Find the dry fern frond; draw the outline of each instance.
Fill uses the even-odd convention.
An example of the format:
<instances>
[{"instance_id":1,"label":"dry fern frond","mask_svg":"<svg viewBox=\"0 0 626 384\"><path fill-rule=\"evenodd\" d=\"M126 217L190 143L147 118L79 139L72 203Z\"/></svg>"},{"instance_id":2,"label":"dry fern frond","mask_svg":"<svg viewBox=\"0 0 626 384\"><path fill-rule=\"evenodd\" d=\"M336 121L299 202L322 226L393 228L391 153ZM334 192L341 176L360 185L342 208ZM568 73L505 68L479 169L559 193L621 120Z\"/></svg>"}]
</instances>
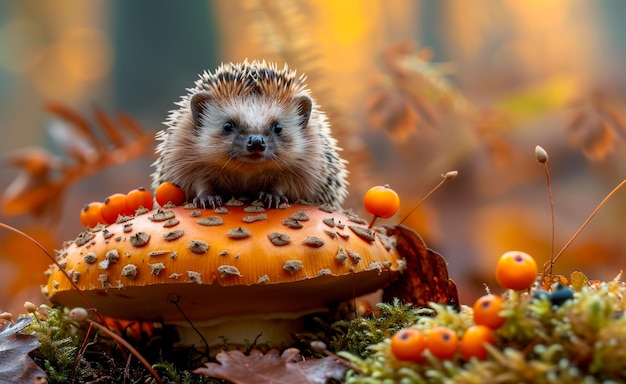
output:
<instances>
[{"instance_id":1,"label":"dry fern frond","mask_svg":"<svg viewBox=\"0 0 626 384\"><path fill-rule=\"evenodd\" d=\"M445 77L439 65L431 63L432 53L427 49L416 51L411 43L404 42L391 45L382 55L384 70L374 84L374 93L368 102L367 109L371 121L375 127L389 131L393 139L402 140L413 132L420 126L436 126L440 111L449 111L464 112L474 109L464 97Z\"/></svg>"},{"instance_id":2,"label":"dry fern frond","mask_svg":"<svg viewBox=\"0 0 626 384\"><path fill-rule=\"evenodd\" d=\"M617 141L626 139L626 118L623 112L625 106L612 96L597 92L573 104L573 108L570 114L566 127L573 144L581 149L584 155L592 161L601 161L614 150Z\"/></svg>"},{"instance_id":3,"label":"dry fern frond","mask_svg":"<svg viewBox=\"0 0 626 384\"><path fill-rule=\"evenodd\" d=\"M320 62L320 55L314 43L316 38L307 27L309 23L311 5L305 0L288 1L284 0L261 1L257 0L242 3L244 10L248 12L256 33L254 34L261 46L272 55L276 55L298 71L307 74L307 83L319 100L324 100L324 110L333 123L333 131L340 134L347 133L348 126L337 123L340 119L338 109L333 106L331 90L332 84L327 84Z\"/></svg>"},{"instance_id":4,"label":"dry fern frond","mask_svg":"<svg viewBox=\"0 0 626 384\"><path fill-rule=\"evenodd\" d=\"M56 156L44 149L36 147L17 150L6 155L4 162L8 165L19 169L20 173L6 189L0 199L0 212L7 216L19 216L29 214L39 217L45 216L56 218L59 212L64 191L73 183L110 167L121 164L142 156L153 140L153 133L143 130L130 116L123 114L117 115L117 121L113 120L98 107L93 107L93 112L99 127L94 128L84 117L72 109L57 103L51 103L46 107L50 113L69 124L55 125L49 129L52 137L66 155L62 157Z\"/></svg>"}]
</instances>

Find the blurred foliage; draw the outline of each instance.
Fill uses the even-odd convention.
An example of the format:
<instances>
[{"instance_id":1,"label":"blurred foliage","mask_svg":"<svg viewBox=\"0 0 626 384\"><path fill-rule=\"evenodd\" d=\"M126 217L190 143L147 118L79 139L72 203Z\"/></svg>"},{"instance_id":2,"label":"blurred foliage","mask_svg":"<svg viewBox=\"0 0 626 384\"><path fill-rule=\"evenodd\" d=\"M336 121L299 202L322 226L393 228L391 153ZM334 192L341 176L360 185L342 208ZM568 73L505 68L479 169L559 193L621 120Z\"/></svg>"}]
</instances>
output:
<instances>
[{"instance_id":1,"label":"blurred foliage","mask_svg":"<svg viewBox=\"0 0 626 384\"><path fill-rule=\"evenodd\" d=\"M12 216L31 214L39 218L46 215L48 220L57 221L64 193L69 186L77 181L108 168L130 161L146 153L153 141L153 133L144 131L130 116L122 114L118 117L118 122L113 122L100 108L94 108L94 113L100 130L94 130L86 119L71 109L57 104L51 104L47 107L50 113L66 121L67 125L53 126L50 131L55 143L64 151L65 157L58 157L41 148L24 148L5 155L9 164L19 169L21 173L6 189L0 199L0 208L3 215Z\"/></svg>"}]
</instances>

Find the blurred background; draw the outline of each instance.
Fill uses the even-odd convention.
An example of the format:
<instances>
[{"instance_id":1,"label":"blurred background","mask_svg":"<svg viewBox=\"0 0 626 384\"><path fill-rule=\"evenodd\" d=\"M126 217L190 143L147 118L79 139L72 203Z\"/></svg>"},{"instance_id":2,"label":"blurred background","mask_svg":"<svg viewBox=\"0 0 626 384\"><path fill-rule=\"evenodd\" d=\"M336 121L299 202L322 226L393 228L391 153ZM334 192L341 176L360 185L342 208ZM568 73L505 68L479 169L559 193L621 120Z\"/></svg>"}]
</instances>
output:
<instances>
[{"instance_id":1,"label":"blurred background","mask_svg":"<svg viewBox=\"0 0 626 384\"><path fill-rule=\"evenodd\" d=\"M347 0L341 1L287 0L191 1L174 3L163 1L0 1L0 7L0 187L2 194L0 220L28 233L52 251L82 230L78 217L83 204L142 186L149 187L154 157L154 133L161 129L168 112L205 69L211 71L221 62L260 59L285 63L306 74L314 96L329 116L345 158L350 161L350 197L344 206L363 214L361 199L368 187L388 183L399 192L403 204L397 216L378 223L394 225L450 170L459 170L459 177L449 182L405 221L447 260L451 278L458 283L461 303L469 303L484 292L484 284L499 293L493 274L496 259L505 251L516 249L533 254L541 265L551 257L551 216L544 168L535 161L534 149L537 144L547 149L555 209L555 248L557 252L609 191L626 177L626 46L625 3L620 1L479 1ZM613 279L626 265L626 190L615 196L560 259L553 272L566 275L578 269L592 279ZM23 301L43 302L40 289L49 260L30 242L4 229L0 230L0 311L23 312Z\"/></svg>"}]
</instances>

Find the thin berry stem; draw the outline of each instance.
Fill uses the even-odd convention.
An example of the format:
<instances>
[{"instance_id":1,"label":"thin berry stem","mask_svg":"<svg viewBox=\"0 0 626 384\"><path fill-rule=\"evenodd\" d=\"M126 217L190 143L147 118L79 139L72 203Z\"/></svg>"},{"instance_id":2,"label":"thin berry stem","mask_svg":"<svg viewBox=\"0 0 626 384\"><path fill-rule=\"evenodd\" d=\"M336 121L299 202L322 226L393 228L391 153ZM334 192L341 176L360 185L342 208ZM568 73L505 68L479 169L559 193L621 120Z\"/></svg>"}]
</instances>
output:
<instances>
[{"instance_id":1,"label":"thin berry stem","mask_svg":"<svg viewBox=\"0 0 626 384\"><path fill-rule=\"evenodd\" d=\"M371 229L376 221L380 216L376 215L373 215L372 219L369 224L368 227L368 229Z\"/></svg>"},{"instance_id":2,"label":"thin berry stem","mask_svg":"<svg viewBox=\"0 0 626 384\"><path fill-rule=\"evenodd\" d=\"M404 217L397 225L401 225L417 208L437 190L447 181L452 179L458 175L457 171L451 171L442 175L442 180L421 199Z\"/></svg>"},{"instance_id":3,"label":"thin berry stem","mask_svg":"<svg viewBox=\"0 0 626 384\"><path fill-rule=\"evenodd\" d=\"M129 343L121 337L110 330L105 326L94 321L90 319L85 320L90 323L89 324L94 326L114 339L117 343L122 345L128 349L144 366L152 375L159 384L163 384L162 380L158 374L141 354Z\"/></svg>"},{"instance_id":4,"label":"thin berry stem","mask_svg":"<svg viewBox=\"0 0 626 384\"><path fill-rule=\"evenodd\" d=\"M543 163L544 167L546 176L548 192L550 205L551 215L551 245L550 264L549 268L547 272L548 276L552 275L553 267L556 260L555 259L555 211L554 204L551 187L549 170L546 162Z\"/></svg>"},{"instance_id":5,"label":"thin berry stem","mask_svg":"<svg viewBox=\"0 0 626 384\"><path fill-rule=\"evenodd\" d=\"M613 189L598 205L581 226L556 255L551 262L554 264L564 252L579 235L582 231L589 223L592 219L598 212L606 203L610 199L626 184L626 179L625 179ZM548 261L544 266L542 277L542 282L551 264Z\"/></svg>"}]
</instances>

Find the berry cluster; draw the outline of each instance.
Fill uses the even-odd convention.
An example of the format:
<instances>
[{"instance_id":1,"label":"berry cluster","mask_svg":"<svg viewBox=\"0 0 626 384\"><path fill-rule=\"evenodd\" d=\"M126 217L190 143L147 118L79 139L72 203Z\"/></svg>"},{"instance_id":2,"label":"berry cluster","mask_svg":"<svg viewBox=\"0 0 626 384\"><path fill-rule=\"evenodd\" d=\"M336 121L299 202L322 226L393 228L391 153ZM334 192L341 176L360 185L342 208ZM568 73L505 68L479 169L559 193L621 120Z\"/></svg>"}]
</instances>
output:
<instances>
[{"instance_id":1,"label":"berry cluster","mask_svg":"<svg viewBox=\"0 0 626 384\"><path fill-rule=\"evenodd\" d=\"M403 361L420 362L424 361L424 351L428 350L433 356L439 359L451 359L459 353L466 361L473 357L483 361L487 356L486 344L496 344L496 336L494 331L501 327L507 320L502 314L504 300L500 295L488 294L479 298L473 305L473 324L459 334L453 329L443 326L437 326L425 332L414 327L404 328L393 335L390 341L391 354L397 359ZM496 274L497 280L502 287L516 291L529 289L536 279L538 271L535 260L528 254L517 251L511 251L502 255L498 261L496 268Z\"/></svg>"},{"instance_id":2,"label":"berry cluster","mask_svg":"<svg viewBox=\"0 0 626 384\"><path fill-rule=\"evenodd\" d=\"M86 227L94 227L99 224L111 224L116 222L118 216L133 216L137 210L141 208L149 210L153 209L153 197L151 193L143 187L139 187L130 191L126 194L118 193L113 194L108 197L102 202L92 202L86 205L81 209L80 216L81 223ZM156 189L154 197L159 205L162 206L170 202L176 205L182 204L185 200L185 194L179 187L170 182L165 182Z\"/></svg>"}]
</instances>

